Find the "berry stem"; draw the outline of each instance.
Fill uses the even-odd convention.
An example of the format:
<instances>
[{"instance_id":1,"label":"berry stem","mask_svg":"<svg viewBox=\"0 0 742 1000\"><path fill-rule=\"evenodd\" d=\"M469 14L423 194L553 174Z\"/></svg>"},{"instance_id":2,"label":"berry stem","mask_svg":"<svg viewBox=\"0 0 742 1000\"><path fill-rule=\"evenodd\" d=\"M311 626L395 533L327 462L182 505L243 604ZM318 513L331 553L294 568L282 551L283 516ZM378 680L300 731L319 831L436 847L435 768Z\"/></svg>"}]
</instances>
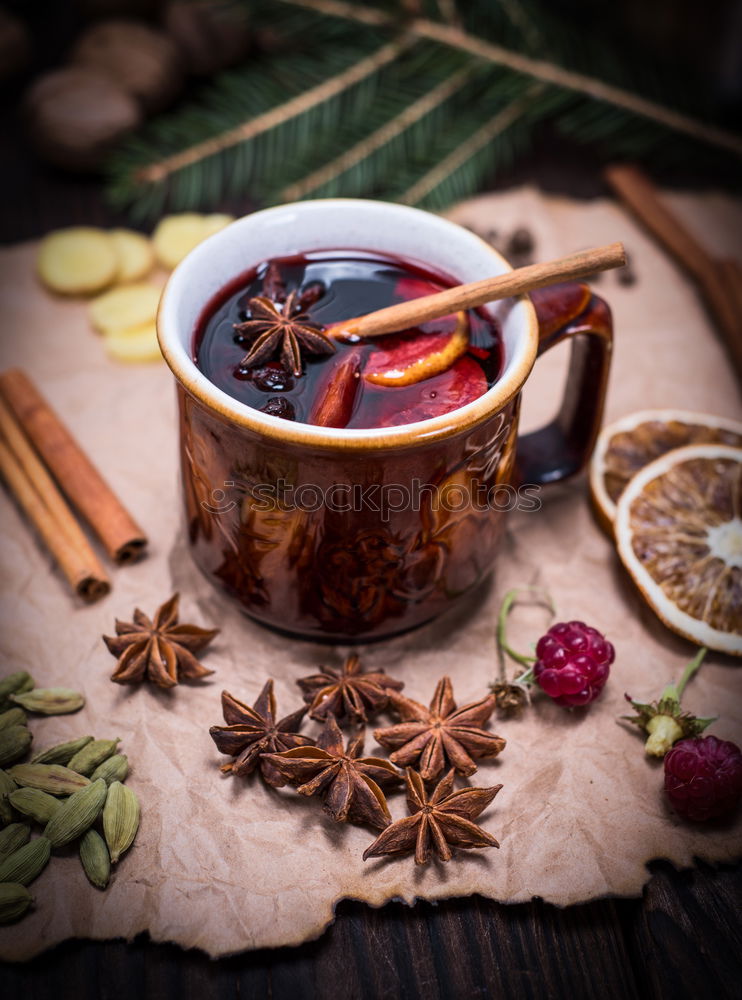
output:
<instances>
[{"instance_id":1,"label":"berry stem","mask_svg":"<svg viewBox=\"0 0 742 1000\"><path fill-rule=\"evenodd\" d=\"M680 679L676 685L674 685L676 699L680 702L685 688L688 682L700 667L707 652L707 648L702 646L694 658L686 666Z\"/></svg>"},{"instance_id":2,"label":"berry stem","mask_svg":"<svg viewBox=\"0 0 742 1000\"><path fill-rule=\"evenodd\" d=\"M496 635L498 650L526 668L526 673L517 678L514 683L521 683L532 668L532 664L536 662L536 657L529 657L514 650L507 642L506 633L507 621L511 608L519 599L521 594L525 592L537 595L539 599L536 603L544 604L554 617L556 612L552 601L548 594L538 588L527 587L523 588L514 588L508 591L503 599L498 616ZM504 663L501 657L502 670L504 674Z\"/></svg>"},{"instance_id":3,"label":"berry stem","mask_svg":"<svg viewBox=\"0 0 742 1000\"><path fill-rule=\"evenodd\" d=\"M533 666L528 666L530 667L512 681L514 685L521 685L527 687L535 682Z\"/></svg>"}]
</instances>

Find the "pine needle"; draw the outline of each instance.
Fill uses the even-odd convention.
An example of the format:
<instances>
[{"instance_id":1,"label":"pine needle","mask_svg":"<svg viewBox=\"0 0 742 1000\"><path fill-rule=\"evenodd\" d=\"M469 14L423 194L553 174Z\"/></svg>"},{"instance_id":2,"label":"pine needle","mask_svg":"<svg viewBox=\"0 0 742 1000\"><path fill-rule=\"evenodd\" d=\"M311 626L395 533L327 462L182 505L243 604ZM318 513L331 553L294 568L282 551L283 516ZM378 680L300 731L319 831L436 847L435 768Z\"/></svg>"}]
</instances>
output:
<instances>
[{"instance_id":1,"label":"pine needle","mask_svg":"<svg viewBox=\"0 0 742 1000\"><path fill-rule=\"evenodd\" d=\"M471 75L471 69L465 66L427 94L407 107L398 115L352 147L340 156L301 180L285 188L278 198L282 201L292 201L300 199L321 188L354 166L366 159L374 152L389 143L454 94L466 81Z\"/></svg>"},{"instance_id":2,"label":"pine needle","mask_svg":"<svg viewBox=\"0 0 742 1000\"><path fill-rule=\"evenodd\" d=\"M464 144L448 156L399 197L399 201L405 204L416 205L420 203L445 180L518 120L531 108L543 89L542 85L533 85L527 93L515 99L484 125Z\"/></svg>"}]
</instances>

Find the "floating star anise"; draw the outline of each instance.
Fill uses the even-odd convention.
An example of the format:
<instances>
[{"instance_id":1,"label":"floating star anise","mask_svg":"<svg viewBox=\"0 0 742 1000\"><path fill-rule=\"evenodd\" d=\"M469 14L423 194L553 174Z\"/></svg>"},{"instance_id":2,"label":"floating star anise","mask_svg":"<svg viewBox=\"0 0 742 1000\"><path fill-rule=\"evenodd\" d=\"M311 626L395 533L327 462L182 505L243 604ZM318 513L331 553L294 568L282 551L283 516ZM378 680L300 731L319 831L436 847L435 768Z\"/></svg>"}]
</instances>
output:
<instances>
[{"instance_id":1,"label":"floating star anise","mask_svg":"<svg viewBox=\"0 0 742 1000\"><path fill-rule=\"evenodd\" d=\"M322 667L319 672L297 681L309 706L309 717L322 722L332 713L338 721L348 720L354 723L364 723L387 705L390 690L401 690L405 684L387 675L384 671L366 672L361 670L359 657L355 654L348 656L339 673L328 667Z\"/></svg>"},{"instance_id":2,"label":"floating star anise","mask_svg":"<svg viewBox=\"0 0 742 1000\"><path fill-rule=\"evenodd\" d=\"M395 856L415 851L415 864L426 864L434 853L442 861L446 862L452 858L452 848L469 848L499 847L497 840L473 822L497 795L502 785L487 788L471 787L454 791L454 769L450 770L431 793L427 794L423 780L417 772L408 767L406 772L407 802L410 815L389 825L364 852L363 859L387 855Z\"/></svg>"},{"instance_id":3,"label":"floating star anise","mask_svg":"<svg viewBox=\"0 0 742 1000\"><path fill-rule=\"evenodd\" d=\"M163 688L173 687L182 679L198 679L214 673L199 663L194 654L205 648L218 633L219 629L204 629L191 624L178 624L178 596L177 592L157 610L153 621L138 608L133 613L133 622L115 621L116 637L102 636L109 650L119 660L110 680L123 684L132 684L147 680Z\"/></svg>"},{"instance_id":4,"label":"floating star anise","mask_svg":"<svg viewBox=\"0 0 742 1000\"><path fill-rule=\"evenodd\" d=\"M335 821L363 823L379 828L387 827L391 819L382 788L401 784L403 778L388 760L372 757L362 757L363 738L352 739L345 750L342 734L334 717L329 714L316 746L289 750L283 753L266 754L267 758L290 784L296 786L299 793L306 796L322 794L325 810Z\"/></svg>"},{"instance_id":5,"label":"floating star anise","mask_svg":"<svg viewBox=\"0 0 742 1000\"><path fill-rule=\"evenodd\" d=\"M304 707L276 722L276 704L272 681L268 679L252 708L225 691L221 695L223 716L228 726L212 726L209 731L211 736L220 752L236 758L220 767L222 771L240 777L250 774L259 766L263 779L273 787L280 787L286 783L281 774L266 755L311 745L313 741L297 732L306 711Z\"/></svg>"},{"instance_id":6,"label":"floating star anise","mask_svg":"<svg viewBox=\"0 0 742 1000\"><path fill-rule=\"evenodd\" d=\"M336 349L333 341L317 327L308 324L308 315L301 310L298 300L299 292L295 289L290 292L282 305L264 296L252 297L247 304L251 318L233 326L239 333L257 337L240 364L244 368L254 367L270 359L280 346L280 358L285 367L297 377L302 374L302 348L311 354L332 354Z\"/></svg>"},{"instance_id":7,"label":"floating star anise","mask_svg":"<svg viewBox=\"0 0 742 1000\"><path fill-rule=\"evenodd\" d=\"M493 694L457 709L450 679L444 676L438 683L429 708L394 692L389 693L389 705L402 719L402 723L374 731L374 738L384 747L395 751L390 756L391 761L400 766L416 766L424 780L431 781L441 773L449 762L459 774L469 775L478 770L473 758L492 758L505 748L505 740L482 728L493 712L496 702Z\"/></svg>"}]
</instances>

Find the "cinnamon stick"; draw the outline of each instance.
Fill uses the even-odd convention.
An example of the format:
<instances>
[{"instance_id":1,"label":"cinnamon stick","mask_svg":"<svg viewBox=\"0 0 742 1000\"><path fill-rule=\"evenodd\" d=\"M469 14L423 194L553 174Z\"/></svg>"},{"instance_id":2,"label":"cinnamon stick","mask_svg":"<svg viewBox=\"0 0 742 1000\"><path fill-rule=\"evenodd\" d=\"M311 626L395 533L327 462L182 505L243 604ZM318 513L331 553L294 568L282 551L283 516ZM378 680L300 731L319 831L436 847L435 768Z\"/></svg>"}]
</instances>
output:
<instances>
[{"instance_id":1,"label":"cinnamon stick","mask_svg":"<svg viewBox=\"0 0 742 1000\"><path fill-rule=\"evenodd\" d=\"M89 524L101 541L111 558L118 563L129 562L142 555L148 542L145 535L108 485L67 428L61 421L27 376L21 370L11 369L0 374L0 393L68 499Z\"/></svg>"},{"instance_id":2,"label":"cinnamon stick","mask_svg":"<svg viewBox=\"0 0 742 1000\"><path fill-rule=\"evenodd\" d=\"M110 589L109 581L96 564L95 556L90 562L86 557L87 553L73 545L17 459L5 440L0 440L0 473L19 504L36 529L75 592L90 603L106 595Z\"/></svg>"},{"instance_id":3,"label":"cinnamon stick","mask_svg":"<svg viewBox=\"0 0 742 1000\"><path fill-rule=\"evenodd\" d=\"M723 338L738 375L742 378L742 320L735 297L730 291L721 263L708 253L662 200L658 191L648 176L638 167L626 163L607 167L603 173L609 185L653 236L695 280Z\"/></svg>"},{"instance_id":4,"label":"cinnamon stick","mask_svg":"<svg viewBox=\"0 0 742 1000\"><path fill-rule=\"evenodd\" d=\"M502 275L456 286L438 293L411 300L333 325L324 332L331 336L347 338L377 336L415 327L430 320L463 310L475 308L492 301L526 293L542 287L560 282L579 279L604 270L623 266L627 260L622 243L614 243L609 245L576 253L554 260L519 268Z\"/></svg>"},{"instance_id":5,"label":"cinnamon stick","mask_svg":"<svg viewBox=\"0 0 742 1000\"><path fill-rule=\"evenodd\" d=\"M110 590L109 580L99 560L67 504L43 464L40 460L5 402L0 397L0 439L5 445L46 507L51 518L77 557L76 578L73 585L80 596L87 600L96 600Z\"/></svg>"}]
</instances>

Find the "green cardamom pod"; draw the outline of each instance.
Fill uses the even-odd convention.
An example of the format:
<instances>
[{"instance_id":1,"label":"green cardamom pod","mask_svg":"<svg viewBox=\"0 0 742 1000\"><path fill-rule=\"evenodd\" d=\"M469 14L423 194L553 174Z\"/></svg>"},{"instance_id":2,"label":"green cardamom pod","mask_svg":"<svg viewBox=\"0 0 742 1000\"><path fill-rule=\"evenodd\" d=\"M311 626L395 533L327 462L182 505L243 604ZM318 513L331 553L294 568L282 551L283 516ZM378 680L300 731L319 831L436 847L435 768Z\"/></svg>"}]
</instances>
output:
<instances>
[{"instance_id":1,"label":"green cardamom pod","mask_svg":"<svg viewBox=\"0 0 742 1000\"><path fill-rule=\"evenodd\" d=\"M31 763L56 764L67 765L74 755L85 746L93 741L93 736L86 736L74 740L52 746L31 757Z\"/></svg>"},{"instance_id":2,"label":"green cardamom pod","mask_svg":"<svg viewBox=\"0 0 742 1000\"><path fill-rule=\"evenodd\" d=\"M12 822L14 817L13 810L9 802L9 796L17 787L14 781L6 771L0 769L0 825L6 825Z\"/></svg>"},{"instance_id":3,"label":"green cardamom pod","mask_svg":"<svg viewBox=\"0 0 742 1000\"><path fill-rule=\"evenodd\" d=\"M17 789L10 794L9 801L14 810L45 826L62 805L61 801L52 795L35 788L24 787Z\"/></svg>"},{"instance_id":4,"label":"green cardamom pod","mask_svg":"<svg viewBox=\"0 0 742 1000\"><path fill-rule=\"evenodd\" d=\"M109 785L116 780L122 782L126 779L129 770L128 757L123 754L116 754L110 757L97 767L90 776L92 781L102 778Z\"/></svg>"},{"instance_id":5,"label":"green cardamom pod","mask_svg":"<svg viewBox=\"0 0 742 1000\"><path fill-rule=\"evenodd\" d=\"M25 755L32 741L32 735L29 729L24 725L13 725L0 731L0 767L9 764Z\"/></svg>"},{"instance_id":6,"label":"green cardamom pod","mask_svg":"<svg viewBox=\"0 0 742 1000\"><path fill-rule=\"evenodd\" d=\"M52 846L57 847L63 846L78 837L90 828L97 818L106 800L108 787L103 780L97 780L71 795L46 825L43 835L51 841Z\"/></svg>"},{"instance_id":7,"label":"green cardamom pod","mask_svg":"<svg viewBox=\"0 0 742 1000\"><path fill-rule=\"evenodd\" d=\"M36 688L28 692L11 694L10 700L31 712L47 715L69 714L82 708L85 703L84 696L73 690L62 688Z\"/></svg>"},{"instance_id":8,"label":"green cardamom pod","mask_svg":"<svg viewBox=\"0 0 742 1000\"><path fill-rule=\"evenodd\" d=\"M14 707L11 697L12 694L17 694L24 693L31 690L35 687L35 683L33 677L25 672L11 676L24 678L19 682L15 682L19 685L12 691L8 691L6 695L0 695L0 710L4 711Z\"/></svg>"},{"instance_id":9,"label":"green cardamom pod","mask_svg":"<svg viewBox=\"0 0 742 1000\"><path fill-rule=\"evenodd\" d=\"M82 866L89 881L96 887L100 889L106 889L110 878L111 864L109 852L105 842L98 832L93 829L89 829L80 840L79 851Z\"/></svg>"},{"instance_id":10,"label":"green cardamom pod","mask_svg":"<svg viewBox=\"0 0 742 1000\"><path fill-rule=\"evenodd\" d=\"M89 777L97 767L115 753L120 738L113 740L95 740L76 753L67 765L70 769Z\"/></svg>"},{"instance_id":11,"label":"green cardamom pod","mask_svg":"<svg viewBox=\"0 0 742 1000\"><path fill-rule=\"evenodd\" d=\"M31 830L29 825L20 823L13 823L0 832L0 862L4 861L10 855L29 841Z\"/></svg>"},{"instance_id":12,"label":"green cardamom pod","mask_svg":"<svg viewBox=\"0 0 742 1000\"><path fill-rule=\"evenodd\" d=\"M27 725L27 716L24 710L19 707L14 707L0 713L0 731L13 725Z\"/></svg>"},{"instance_id":13,"label":"green cardamom pod","mask_svg":"<svg viewBox=\"0 0 742 1000\"><path fill-rule=\"evenodd\" d=\"M29 908L33 900L27 889L22 885L15 883L0 884L0 924L10 924L21 918Z\"/></svg>"},{"instance_id":14,"label":"green cardamom pod","mask_svg":"<svg viewBox=\"0 0 742 1000\"><path fill-rule=\"evenodd\" d=\"M114 782L110 785L103 812L103 828L105 839L109 849L112 864L116 864L120 857L131 845L136 835L140 820L140 806L135 793L120 782Z\"/></svg>"},{"instance_id":15,"label":"green cardamom pod","mask_svg":"<svg viewBox=\"0 0 742 1000\"><path fill-rule=\"evenodd\" d=\"M36 788L54 795L69 795L86 786L90 783L88 778L61 765L36 764L31 763L16 765L10 769L9 774L18 786Z\"/></svg>"},{"instance_id":16,"label":"green cardamom pod","mask_svg":"<svg viewBox=\"0 0 742 1000\"><path fill-rule=\"evenodd\" d=\"M27 686L29 681L31 682L31 687L33 687L33 680L27 671L19 671L0 679L0 704L3 704L6 699L12 694L24 690L28 690Z\"/></svg>"},{"instance_id":17,"label":"green cardamom pod","mask_svg":"<svg viewBox=\"0 0 742 1000\"><path fill-rule=\"evenodd\" d=\"M28 885L37 877L47 864L51 853L51 845L48 839L42 836L31 841L13 853L0 864L0 883L8 882Z\"/></svg>"}]
</instances>

